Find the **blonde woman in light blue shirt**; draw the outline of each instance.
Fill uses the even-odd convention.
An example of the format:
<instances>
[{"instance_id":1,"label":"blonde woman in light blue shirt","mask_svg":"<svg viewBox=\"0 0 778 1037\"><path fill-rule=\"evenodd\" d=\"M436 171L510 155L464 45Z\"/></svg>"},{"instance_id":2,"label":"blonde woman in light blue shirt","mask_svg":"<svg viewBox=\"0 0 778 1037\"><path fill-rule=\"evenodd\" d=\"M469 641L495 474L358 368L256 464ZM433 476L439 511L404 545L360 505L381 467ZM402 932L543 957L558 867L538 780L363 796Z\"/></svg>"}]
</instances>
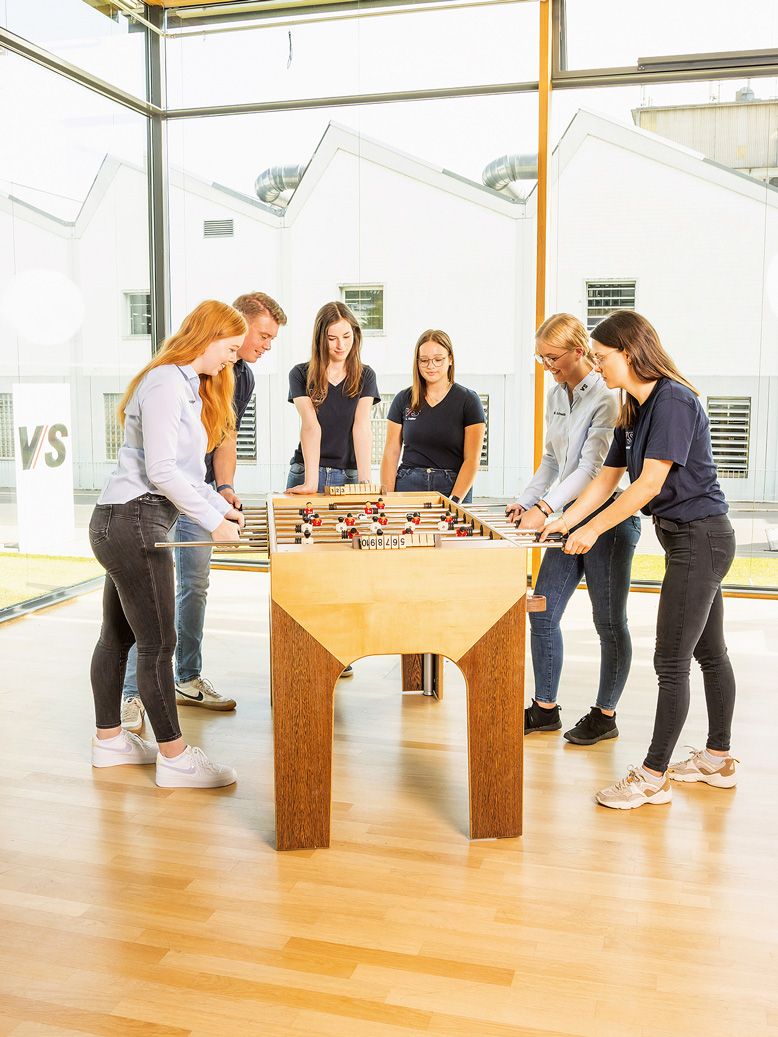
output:
<instances>
[{"instance_id":1,"label":"blonde woman in light blue shirt","mask_svg":"<svg viewBox=\"0 0 778 1037\"><path fill-rule=\"evenodd\" d=\"M585 578L601 648L599 684L594 705L563 737L574 744L588 745L617 736L616 709L630 670L632 650L626 611L632 560L640 535L640 519L632 515L608 531L586 555L569 555L559 550L545 551L535 590L546 597L546 612L530 614L532 659L535 681L535 697L525 712L524 734L561 730L562 725L557 698L563 663L563 640L560 625L565 608L581 579ZM587 330L575 316L563 313L550 317L536 332L536 359L555 380L546 400L546 441L541 463L520 497L506 509L509 516L520 521L520 529L540 530L551 516L569 506L599 473L609 448L619 411L618 393L609 389L594 367Z\"/></svg>"}]
</instances>

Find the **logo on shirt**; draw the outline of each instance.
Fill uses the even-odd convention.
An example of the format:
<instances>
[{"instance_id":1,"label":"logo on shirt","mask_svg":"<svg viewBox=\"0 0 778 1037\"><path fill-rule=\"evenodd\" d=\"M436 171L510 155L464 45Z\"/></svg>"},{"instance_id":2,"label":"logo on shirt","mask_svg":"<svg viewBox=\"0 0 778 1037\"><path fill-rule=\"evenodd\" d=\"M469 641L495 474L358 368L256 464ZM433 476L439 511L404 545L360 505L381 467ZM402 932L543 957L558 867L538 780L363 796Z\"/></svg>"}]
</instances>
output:
<instances>
[{"instance_id":1,"label":"logo on shirt","mask_svg":"<svg viewBox=\"0 0 778 1037\"><path fill-rule=\"evenodd\" d=\"M629 450L632 448L634 433L634 429L625 429L625 439L626 449Z\"/></svg>"},{"instance_id":2,"label":"logo on shirt","mask_svg":"<svg viewBox=\"0 0 778 1037\"><path fill-rule=\"evenodd\" d=\"M415 420L418 416L419 411L415 411L410 407L406 407L404 410L404 420Z\"/></svg>"}]
</instances>

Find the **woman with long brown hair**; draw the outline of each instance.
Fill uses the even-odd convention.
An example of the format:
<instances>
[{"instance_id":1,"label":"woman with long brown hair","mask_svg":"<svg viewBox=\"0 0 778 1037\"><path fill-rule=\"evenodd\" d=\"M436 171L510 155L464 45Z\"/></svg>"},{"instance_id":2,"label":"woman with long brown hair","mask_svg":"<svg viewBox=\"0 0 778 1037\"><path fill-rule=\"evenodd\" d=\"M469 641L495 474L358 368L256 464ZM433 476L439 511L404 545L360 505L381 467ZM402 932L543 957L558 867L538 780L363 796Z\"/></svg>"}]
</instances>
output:
<instances>
[{"instance_id":1,"label":"woman with long brown hair","mask_svg":"<svg viewBox=\"0 0 778 1037\"><path fill-rule=\"evenodd\" d=\"M558 731L562 726L557 698L562 671L564 648L560 622L573 592L584 577L600 644L600 669L596 698L589 711L563 736L573 744L589 745L618 736L615 712L631 668L632 646L627 620L627 606L633 554L640 537L640 520L631 514L604 533L589 553L577 557L558 551L545 551L534 590L546 598L546 610L530 614L532 660L534 675L534 698L524 715L524 734ZM538 328L535 341L535 358L554 379L546 400L546 443L540 465L518 499L505 509L509 518L520 519L521 530L539 531L554 512L567 510L598 474L609 449L619 411L618 393L608 387L594 367L588 332L575 315L564 313L552 315Z\"/></svg>"},{"instance_id":2,"label":"woman with long brown hair","mask_svg":"<svg viewBox=\"0 0 778 1037\"><path fill-rule=\"evenodd\" d=\"M211 762L199 748L186 745L178 723L172 657L176 642L174 615L175 596L172 552L154 548L155 542L164 541L182 512L194 520L218 542L236 542L244 517L206 482L204 456L235 428L232 367L248 327L242 315L224 303L207 300L190 313L149 363L131 381L118 409L125 433L115 469L101 493L89 524L90 542L96 558L106 570L101 633L92 657L91 674L97 730L92 742L92 764L97 767L156 763L156 784L165 787L218 787L236 781L234 769ZM121 696L128 651L136 643L138 692L153 727L157 745L121 728Z\"/></svg>"},{"instance_id":3,"label":"woman with long brown hair","mask_svg":"<svg viewBox=\"0 0 778 1037\"><path fill-rule=\"evenodd\" d=\"M594 360L607 385L625 393L613 440L601 472L560 520L545 526L544 537L553 532L568 533L565 551L576 556L590 551L605 532L639 508L653 519L656 534L664 550L666 567L659 600L654 661L659 691L653 737L643 765L596 795L600 805L623 810L672 800L671 779L729 789L737 783L736 761L729 751L735 696L735 681L724 638L721 584L735 555L735 535L727 516L728 506L718 482L712 455L709 422L695 389L666 353L654 328L645 318L631 311L617 311L599 323L592 332ZM688 713L691 656L699 662L703 675L709 723L706 748L677 763L669 763ZM626 470L632 484L607 508L597 511L613 492Z\"/></svg>"},{"instance_id":4,"label":"woman with long brown hair","mask_svg":"<svg viewBox=\"0 0 778 1037\"><path fill-rule=\"evenodd\" d=\"M380 400L375 373L361 358L362 330L356 317L345 303L335 301L323 305L315 317L310 360L293 367L289 375L289 401L294 403L301 420L301 438L290 463L287 492L294 494L310 494L324 491L325 487L371 481L371 409Z\"/></svg>"},{"instance_id":5,"label":"woman with long brown hair","mask_svg":"<svg viewBox=\"0 0 778 1037\"><path fill-rule=\"evenodd\" d=\"M478 468L486 425L482 403L475 392L456 382L453 345L446 331L431 329L422 333L415 346L412 373L412 385L395 396L388 414L385 448L381 468L381 481L388 491L438 491L458 501L470 502L472 496L472 487Z\"/></svg>"}]
</instances>

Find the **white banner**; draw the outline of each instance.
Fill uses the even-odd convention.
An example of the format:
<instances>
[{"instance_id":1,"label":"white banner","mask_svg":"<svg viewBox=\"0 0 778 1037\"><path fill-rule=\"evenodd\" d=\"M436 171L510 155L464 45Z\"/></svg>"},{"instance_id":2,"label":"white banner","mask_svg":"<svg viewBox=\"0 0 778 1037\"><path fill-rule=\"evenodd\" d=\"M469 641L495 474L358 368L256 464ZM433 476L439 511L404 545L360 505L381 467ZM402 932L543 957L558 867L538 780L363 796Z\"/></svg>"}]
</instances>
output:
<instances>
[{"instance_id":1,"label":"white banner","mask_svg":"<svg viewBox=\"0 0 778 1037\"><path fill-rule=\"evenodd\" d=\"M19 549L24 553L53 554L71 552L75 533L70 395L70 387L66 384L21 384L13 386L13 407Z\"/></svg>"}]
</instances>

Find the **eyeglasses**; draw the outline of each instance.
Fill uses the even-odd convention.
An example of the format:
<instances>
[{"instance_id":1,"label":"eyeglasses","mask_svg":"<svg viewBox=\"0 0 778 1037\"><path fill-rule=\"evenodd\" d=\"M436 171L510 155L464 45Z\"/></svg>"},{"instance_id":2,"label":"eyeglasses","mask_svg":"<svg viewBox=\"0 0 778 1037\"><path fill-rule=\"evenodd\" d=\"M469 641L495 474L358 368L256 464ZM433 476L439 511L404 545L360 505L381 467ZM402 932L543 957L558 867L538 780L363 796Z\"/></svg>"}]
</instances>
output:
<instances>
[{"instance_id":1,"label":"eyeglasses","mask_svg":"<svg viewBox=\"0 0 778 1037\"><path fill-rule=\"evenodd\" d=\"M549 368L557 364L562 357L545 357L540 354L536 353L534 357L535 362L547 368Z\"/></svg>"},{"instance_id":2,"label":"eyeglasses","mask_svg":"<svg viewBox=\"0 0 778 1037\"><path fill-rule=\"evenodd\" d=\"M419 366L424 367L440 368L448 360L448 356L438 356L426 358L420 357L419 356L418 361Z\"/></svg>"},{"instance_id":3,"label":"eyeglasses","mask_svg":"<svg viewBox=\"0 0 778 1037\"><path fill-rule=\"evenodd\" d=\"M591 358L596 368L601 368L604 364L613 354L619 350L614 350L606 355L600 356L594 353L591 354Z\"/></svg>"}]
</instances>

